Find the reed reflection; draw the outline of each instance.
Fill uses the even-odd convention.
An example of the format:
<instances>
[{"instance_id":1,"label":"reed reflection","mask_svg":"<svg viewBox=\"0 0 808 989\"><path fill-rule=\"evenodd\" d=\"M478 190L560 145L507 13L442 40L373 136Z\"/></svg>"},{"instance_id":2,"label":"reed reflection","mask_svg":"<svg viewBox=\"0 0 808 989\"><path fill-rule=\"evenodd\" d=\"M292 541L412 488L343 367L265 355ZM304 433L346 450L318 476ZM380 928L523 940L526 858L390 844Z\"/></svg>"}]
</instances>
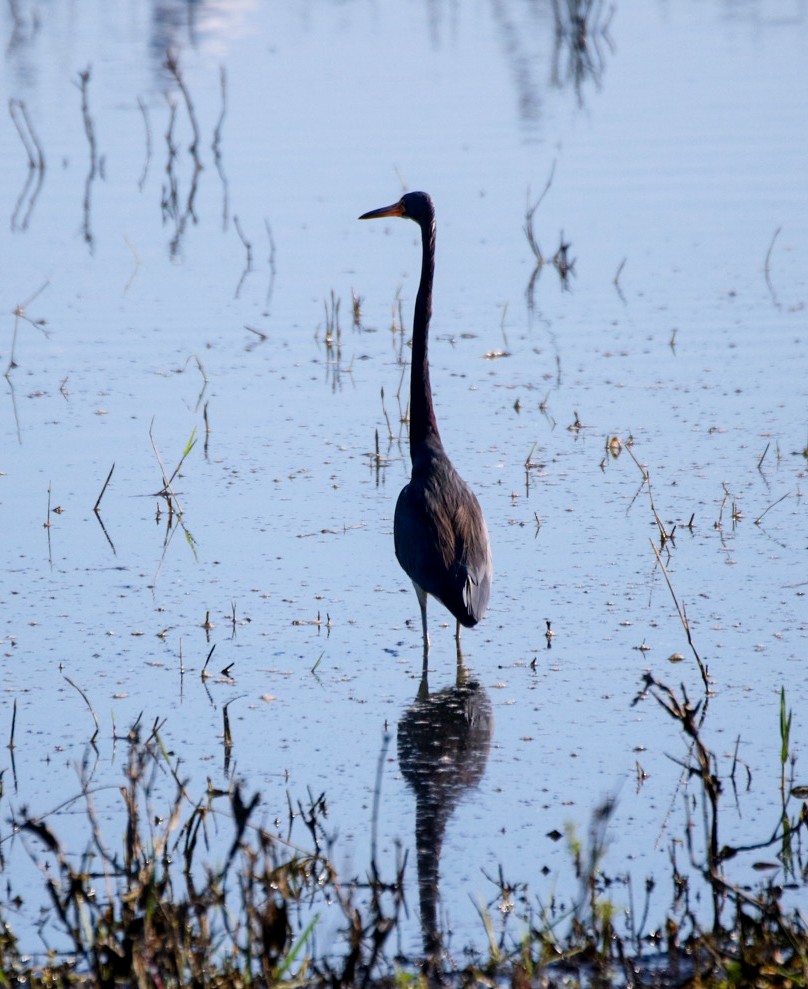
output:
<instances>
[{"instance_id":1,"label":"reed reflection","mask_svg":"<svg viewBox=\"0 0 808 989\"><path fill-rule=\"evenodd\" d=\"M401 770L416 799L416 820L415 829L421 924L424 949L427 960L435 958L441 952L441 934L438 922L439 866L443 840L448 821L462 796L479 785L485 771L495 722L488 693L458 657L456 684L436 693L429 693L428 674L424 673L415 701L404 714L398 725L398 753Z\"/></svg>"}]
</instances>

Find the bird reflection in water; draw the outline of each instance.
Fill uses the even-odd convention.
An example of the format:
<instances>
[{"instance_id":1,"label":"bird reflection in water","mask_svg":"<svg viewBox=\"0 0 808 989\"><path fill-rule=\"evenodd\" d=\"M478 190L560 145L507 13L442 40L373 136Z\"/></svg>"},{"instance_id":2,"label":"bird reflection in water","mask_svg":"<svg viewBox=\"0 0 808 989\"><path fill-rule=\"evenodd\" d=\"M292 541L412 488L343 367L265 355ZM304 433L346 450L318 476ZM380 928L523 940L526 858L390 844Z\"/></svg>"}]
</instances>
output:
<instances>
[{"instance_id":1,"label":"bird reflection in water","mask_svg":"<svg viewBox=\"0 0 808 989\"><path fill-rule=\"evenodd\" d=\"M416 799L416 821L415 830L421 923L424 950L427 967L433 968L440 957L442 942L438 921L439 879L439 862L447 823L463 795L478 786L485 772L494 726L492 706L487 692L465 667L458 656L456 684L450 688L430 694L425 672L416 699L401 718L398 728L398 754L401 770Z\"/></svg>"}]
</instances>

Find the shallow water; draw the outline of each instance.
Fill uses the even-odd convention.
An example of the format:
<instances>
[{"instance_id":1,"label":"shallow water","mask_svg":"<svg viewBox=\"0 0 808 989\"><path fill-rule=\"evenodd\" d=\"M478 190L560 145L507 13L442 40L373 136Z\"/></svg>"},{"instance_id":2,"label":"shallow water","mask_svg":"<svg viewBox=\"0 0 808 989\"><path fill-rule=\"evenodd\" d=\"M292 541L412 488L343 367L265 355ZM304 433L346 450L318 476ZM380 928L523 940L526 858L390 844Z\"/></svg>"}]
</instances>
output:
<instances>
[{"instance_id":1,"label":"shallow water","mask_svg":"<svg viewBox=\"0 0 808 989\"><path fill-rule=\"evenodd\" d=\"M497 868L545 901L577 895L568 845L549 836L569 825L585 836L593 809L610 793L618 798L604 871L658 880L657 924L671 899L668 845L684 821L679 766L686 746L662 710L650 700L631 706L646 669L700 697L700 677L650 544L659 534L636 458L648 471L656 512L675 538L663 558L713 683L706 738L728 768L736 742L753 784L725 806L723 840L748 843L770 834L778 817L780 686L796 714L791 738L801 776L806 692L806 305L808 265L806 13L803 4L618 4L590 37L589 64L576 83L570 44L557 44L550 5L298 4L283 10L249 4L26 6L17 29L3 10L3 92L24 103L46 160L40 183L8 114L0 122L2 365L9 363L18 304L39 327L18 316L13 368L3 383L0 507L7 563L0 591L5 725L17 700L15 767L4 753L6 803L42 816L79 791L77 770L95 726L65 674L85 691L101 723L92 779L112 820L121 756L112 739L137 717L166 719L161 733L199 792L234 775L261 793L265 824L286 813L286 795L326 792L338 863L348 875L368 868L376 761L385 752L378 854L392 868L398 843L414 849L416 803L392 740L420 685L420 631L416 599L392 553L392 507L408 472L404 402L408 335L419 264L417 229L393 220L360 225L358 214L396 199L403 186L430 190L438 208L438 265L430 358L438 418L446 448L486 510L496 574L489 615L463 638L466 662L494 715L483 771L456 798L441 847L439 920L453 947L485 942L475 905L494 899ZM433 604L430 689L448 690L456 678L452 630ZM536 237L548 258L566 238L575 267L565 285L550 263L537 275L522 225L553 174L535 218ZM150 432L169 475L194 432L197 439L175 483L185 528L169 526ZM189 112L163 60L174 47L198 123L200 171L193 168ZM83 815L56 813L53 825L83 843ZM25 882L29 867L21 850L5 862L12 887ZM79 73L89 69L86 91L96 168L82 117ZM228 703L234 746L225 770L222 705ZM421 944L413 898L407 952ZM92 509L113 463L113 474L96 518ZM341 333L329 350L326 324L337 318ZM352 323L352 292L362 298L360 325ZM746 880L752 860L736 861L733 874ZM616 458L605 447L612 435L624 444ZM210 681L198 676L213 645ZM377 430L384 465L373 462Z\"/></svg>"}]
</instances>

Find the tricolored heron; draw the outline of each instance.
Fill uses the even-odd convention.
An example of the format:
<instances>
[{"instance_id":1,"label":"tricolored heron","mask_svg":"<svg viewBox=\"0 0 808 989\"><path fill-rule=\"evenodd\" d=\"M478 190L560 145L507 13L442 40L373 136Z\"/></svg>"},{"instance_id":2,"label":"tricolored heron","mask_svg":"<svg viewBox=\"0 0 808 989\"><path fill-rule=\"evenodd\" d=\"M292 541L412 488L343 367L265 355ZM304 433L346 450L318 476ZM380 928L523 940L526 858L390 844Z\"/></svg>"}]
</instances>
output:
<instances>
[{"instance_id":1,"label":"tricolored heron","mask_svg":"<svg viewBox=\"0 0 808 989\"><path fill-rule=\"evenodd\" d=\"M422 270L414 308L410 392L410 431L411 479L398 496L394 521L394 537L396 558L413 583L421 611L425 664L429 646L427 623L427 595L431 595L441 602L457 620L456 641L460 649L460 626L473 627L483 617L488 604L492 574L492 558L485 519L476 496L455 470L442 445L434 412L429 374L428 341L434 271L436 226L434 206L430 196L422 191L405 194L396 204L364 213L360 220L393 216L409 218L420 226L422 239Z\"/></svg>"}]
</instances>

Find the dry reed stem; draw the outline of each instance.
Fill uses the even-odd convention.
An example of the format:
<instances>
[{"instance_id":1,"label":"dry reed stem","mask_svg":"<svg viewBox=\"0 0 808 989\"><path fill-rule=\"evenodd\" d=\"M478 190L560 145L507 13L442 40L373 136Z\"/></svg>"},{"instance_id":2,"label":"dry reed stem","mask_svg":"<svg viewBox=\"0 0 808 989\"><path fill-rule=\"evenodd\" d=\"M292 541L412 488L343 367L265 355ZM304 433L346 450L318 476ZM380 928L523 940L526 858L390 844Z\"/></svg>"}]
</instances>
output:
<instances>
[{"instance_id":1,"label":"dry reed stem","mask_svg":"<svg viewBox=\"0 0 808 989\"><path fill-rule=\"evenodd\" d=\"M114 462L109 472L92 510L97 514L98 514L101 501L109 484L115 468L115 464Z\"/></svg>"},{"instance_id":2,"label":"dry reed stem","mask_svg":"<svg viewBox=\"0 0 808 989\"><path fill-rule=\"evenodd\" d=\"M653 541L649 540L672 597L687 638L688 643L697 663L706 694L710 694L710 688L707 669L701 659L693 641L684 605L680 605L660 553Z\"/></svg>"},{"instance_id":3,"label":"dry reed stem","mask_svg":"<svg viewBox=\"0 0 808 989\"><path fill-rule=\"evenodd\" d=\"M95 731L90 740L90 744L93 744L99 732L99 723L96 714L90 701L83 689L76 684L70 677L63 673L64 679L77 691L84 701L92 716L95 726Z\"/></svg>"},{"instance_id":4,"label":"dry reed stem","mask_svg":"<svg viewBox=\"0 0 808 989\"><path fill-rule=\"evenodd\" d=\"M790 496L791 492L787 492L771 504L765 509L763 513L754 520L754 524L759 526L762 520L769 511L784 500Z\"/></svg>"},{"instance_id":5,"label":"dry reed stem","mask_svg":"<svg viewBox=\"0 0 808 989\"><path fill-rule=\"evenodd\" d=\"M208 653L206 658L202 669L200 675L203 679L208 678L213 675L207 672L207 667L214 652L217 645L214 643Z\"/></svg>"},{"instance_id":6,"label":"dry reed stem","mask_svg":"<svg viewBox=\"0 0 808 989\"><path fill-rule=\"evenodd\" d=\"M23 320L42 331L47 338L49 332L44 329L46 321L42 318L35 320L27 315L26 308L49 286L50 281L46 280L37 290L22 303L17 304L11 314L15 316L10 351L9 362L4 376L10 380L9 376L11 371L18 366L15 355L19 320Z\"/></svg>"},{"instance_id":7,"label":"dry reed stem","mask_svg":"<svg viewBox=\"0 0 808 989\"><path fill-rule=\"evenodd\" d=\"M388 414L387 415L384 399L384 387L382 386L380 391L383 414L387 425L388 433L388 437L390 441L394 441L394 436ZM377 447L378 445L378 433L377 435Z\"/></svg>"},{"instance_id":8,"label":"dry reed stem","mask_svg":"<svg viewBox=\"0 0 808 989\"><path fill-rule=\"evenodd\" d=\"M650 473L646 467L640 464L633 451L632 444L626 442L625 447L628 451L631 458L639 469L643 479L643 484L647 486L649 497L650 506L660 535L660 544L663 548L669 541L673 541L676 526L674 525L670 532L667 531L656 509L654 501L650 477Z\"/></svg>"},{"instance_id":9,"label":"dry reed stem","mask_svg":"<svg viewBox=\"0 0 808 989\"><path fill-rule=\"evenodd\" d=\"M11 726L9 740L7 748L13 752L15 745L15 735L17 712L17 699L15 696L13 703Z\"/></svg>"}]
</instances>

